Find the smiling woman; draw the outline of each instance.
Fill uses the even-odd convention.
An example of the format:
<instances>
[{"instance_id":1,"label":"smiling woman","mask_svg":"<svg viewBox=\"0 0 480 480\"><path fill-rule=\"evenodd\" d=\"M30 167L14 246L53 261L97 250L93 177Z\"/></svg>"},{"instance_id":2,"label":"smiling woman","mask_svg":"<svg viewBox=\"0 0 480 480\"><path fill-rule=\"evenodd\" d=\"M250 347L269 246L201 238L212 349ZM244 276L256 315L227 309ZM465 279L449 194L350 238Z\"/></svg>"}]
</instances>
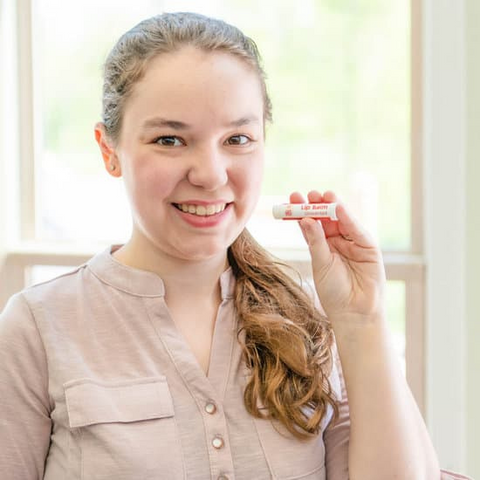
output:
<instances>
[{"instance_id":1,"label":"smiling woman","mask_svg":"<svg viewBox=\"0 0 480 480\"><path fill-rule=\"evenodd\" d=\"M226 47L213 54L188 45L173 53L165 53L162 47L151 48L149 68L136 78L124 78L106 75L104 111L105 122L97 125L96 134L108 172L114 176L123 176L132 208L134 228L131 240L114 255L130 266L153 269L160 253L166 257L162 262L174 255L186 260L208 258L220 254L219 264L223 264L225 250L238 237L251 215L259 197L263 168L263 121L266 101L255 68L226 52ZM118 69L114 61L125 62L120 47L111 54L109 67L113 73ZM185 77L185 71L195 71L195 77ZM122 97L115 96L115 91L122 91Z\"/></svg>"},{"instance_id":2,"label":"smiling woman","mask_svg":"<svg viewBox=\"0 0 480 480\"><path fill-rule=\"evenodd\" d=\"M265 125L271 117L271 106L256 44L237 28L223 21L191 13L165 13L143 21L120 37L105 63L102 119L94 128L107 173L123 179L131 209L132 233L126 244L111 246L74 271L13 295L0 318L0 424L0 473L7 478L41 478L52 480L77 477L133 480L139 478L297 479L312 480L461 478L441 471L426 428L396 360L385 315L385 271L379 246L333 191L312 190L305 199L298 191L290 194L290 203L337 203L335 221L304 219L298 222L311 258L315 295L310 295L253 238L245 228L260 194L263 172Z\"/></svg>"}]
</instances>

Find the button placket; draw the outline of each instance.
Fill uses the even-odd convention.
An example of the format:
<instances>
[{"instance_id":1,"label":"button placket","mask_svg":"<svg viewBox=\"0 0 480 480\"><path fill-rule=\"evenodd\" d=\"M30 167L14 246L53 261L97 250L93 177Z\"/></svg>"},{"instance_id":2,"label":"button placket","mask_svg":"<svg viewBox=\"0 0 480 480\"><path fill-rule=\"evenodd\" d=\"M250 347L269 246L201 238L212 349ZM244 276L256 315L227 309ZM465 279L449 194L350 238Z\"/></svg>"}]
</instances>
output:
<instances>
[{"instance_id":1,"label":"button placket","mask_svg":"<svg viewBox=\"0 0 480 480\"><path fill-rule=\"evenodd\" d=\"M235 317L231 305L231 298L224 300L219 308L212 347L211 369L209 375L205 376L185 342L179 333L169 313L164 298L161 302L144 300L148 308L148 312L159 339L169 356L178 373L182 377L197 405L196 413L203 418L204 433L204 446L208 451L208 461L210 469L210 479L215 480L225 478L229 480L235 480L232 453L228 433L227 422L223 408L223 402L227 388L230 371L230 365L235 336L232 334ZM182 434L188 436L188 430L182 425L183 430ZM212 443L216 437L221 437L215 441L216 447ZM179 419L179 423L188 423Z\"/></svg>"},{"instance_id":2,"label":"button placket","mask_svg":"<svg viewBox=\"0 0 480 480\"><path fill-rule=\"evenodd\" d=\"M211 473L213 479L221 480L223 479L230 480L234 479L232 454L228 440L228 433L226 423L226 419L221 405L211 397L207 397L203 403L203 407L207 437L208 438L211 451Z\"/></svg>"}]
</instances>

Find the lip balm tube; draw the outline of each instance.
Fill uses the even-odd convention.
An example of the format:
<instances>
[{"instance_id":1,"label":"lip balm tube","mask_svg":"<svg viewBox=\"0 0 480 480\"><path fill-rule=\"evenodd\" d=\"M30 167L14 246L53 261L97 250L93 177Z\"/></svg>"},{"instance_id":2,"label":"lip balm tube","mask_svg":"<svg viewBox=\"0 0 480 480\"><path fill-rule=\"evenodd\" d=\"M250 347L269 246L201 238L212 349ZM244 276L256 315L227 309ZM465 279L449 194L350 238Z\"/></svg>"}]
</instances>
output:
<instances>
[{"instance_id":1,"label":"lip balm tube","mask_svg":"<svg viewBox=\"0 0 480 480\"><path fill-rule=\"evenodd\" d=\"M312 204L289 204L273 205L272 212L275 219L290 220L299 220L307 217L315 219L329 219L334 221L338 220L336 213L336 203L328 203Z\"/></svg>"}]
</instances>

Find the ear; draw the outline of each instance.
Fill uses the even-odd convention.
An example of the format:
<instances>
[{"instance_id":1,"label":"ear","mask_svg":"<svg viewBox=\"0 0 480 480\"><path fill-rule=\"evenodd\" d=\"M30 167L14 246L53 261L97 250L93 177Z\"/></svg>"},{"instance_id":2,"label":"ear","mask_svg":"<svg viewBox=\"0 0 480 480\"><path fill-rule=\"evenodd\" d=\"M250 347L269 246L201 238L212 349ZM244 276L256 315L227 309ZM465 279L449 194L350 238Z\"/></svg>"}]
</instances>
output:
<instances>
[{"instance_id":1,"label":"ear","mask_svg":"<svg viewBox=\"0 0 480 480\"><path fill-rule=\"evenodd\" d=\"M103 159L105 168L109 174L116 178L121 177L121 166L117 155L114 147L112 146L111 142L106 133L105 126L102 122L98 122L95 126L94 131L96 140L99 146Z\"/></svg>"}]
</instances>

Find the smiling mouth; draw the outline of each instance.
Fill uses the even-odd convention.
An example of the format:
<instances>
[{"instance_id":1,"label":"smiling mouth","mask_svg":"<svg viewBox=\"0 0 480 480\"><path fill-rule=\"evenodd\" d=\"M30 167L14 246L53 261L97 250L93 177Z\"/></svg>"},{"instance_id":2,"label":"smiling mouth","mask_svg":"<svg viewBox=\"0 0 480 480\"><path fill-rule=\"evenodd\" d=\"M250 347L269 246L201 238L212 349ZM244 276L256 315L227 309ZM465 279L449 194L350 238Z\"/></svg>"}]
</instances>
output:
<instances>
[{"instance_id":1,"label":"smiling mouth","mask_svg":"<svg viewBox=\"0 0 480 480\"><path fill-rule=\"evenodd\" d=\"M172 205L182 212L204 217L208 216L212 216L220 213L224 211L229 204L224 203L207 205L179 204L173 203Z\"/></svg>"}]
</instances>

